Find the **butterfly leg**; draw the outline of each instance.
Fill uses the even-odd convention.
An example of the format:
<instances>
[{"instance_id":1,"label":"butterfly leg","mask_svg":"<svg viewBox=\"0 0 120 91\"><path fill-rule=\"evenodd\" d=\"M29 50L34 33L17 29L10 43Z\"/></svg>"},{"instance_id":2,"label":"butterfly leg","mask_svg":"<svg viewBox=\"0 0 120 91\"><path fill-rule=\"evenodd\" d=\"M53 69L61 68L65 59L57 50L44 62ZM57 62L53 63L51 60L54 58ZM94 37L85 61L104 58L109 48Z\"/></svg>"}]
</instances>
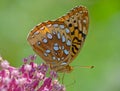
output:
<instances>
[{"instance_id":1,"label":"butterfly leg","mask_svg":"<svg viewBox=\"0 0 120 91\"><path fill-rule=\"evenodd\" d=\"M62 84L64 83L63 80L64 82L65 73L64 71L62 78Z\"/></svg>"}]
</instances>

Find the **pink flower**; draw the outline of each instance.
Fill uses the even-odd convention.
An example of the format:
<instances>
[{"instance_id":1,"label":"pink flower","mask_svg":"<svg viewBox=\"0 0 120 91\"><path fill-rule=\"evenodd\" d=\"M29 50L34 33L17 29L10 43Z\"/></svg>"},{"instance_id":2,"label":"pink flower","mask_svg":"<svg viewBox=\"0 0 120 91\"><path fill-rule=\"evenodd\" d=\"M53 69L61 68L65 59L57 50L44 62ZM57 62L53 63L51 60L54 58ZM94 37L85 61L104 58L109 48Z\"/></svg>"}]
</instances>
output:
<instances>
[{"instance_id":1,"label":"pink flower","mask_svg":"<svg viewBox=\"0 0 120 91\"><path fill-rule=\"evenodd\" d=\"M48 67L47 65L43 63L40 65L39 65L35 63L34 62L35 58L36 60L36 55L33 55L29 56L29 58L24 58L23 60L24 64L21 67L17 68L16 68L12 66L10 66L9 62L7 60L3 60L1 56L0 57L0 69L1 67L0 74L0 91L65 91L65 89L64 85L60 84L57 79L57 73L53 71L48 72ZM47 73L51 73L49 75L51 76L47 77L46 75Z\"/></svg>"}]
</instances>

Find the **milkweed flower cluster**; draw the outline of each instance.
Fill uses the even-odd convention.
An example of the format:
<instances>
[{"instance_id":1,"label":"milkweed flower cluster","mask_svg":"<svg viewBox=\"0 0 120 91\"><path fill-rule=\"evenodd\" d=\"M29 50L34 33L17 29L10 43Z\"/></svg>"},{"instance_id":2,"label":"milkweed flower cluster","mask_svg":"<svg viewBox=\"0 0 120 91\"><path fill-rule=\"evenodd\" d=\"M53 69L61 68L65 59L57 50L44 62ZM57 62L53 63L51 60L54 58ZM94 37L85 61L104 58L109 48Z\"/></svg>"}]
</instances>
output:
<instances>
[{"instance_id":1,"label":"milkweed flower cluster","mask_svg":"<svg viewBox=\"0 0 120 91\"><path fill-rule=\"evenodd\" d=\"M23 64L22 66L18 68L11 66L10 65L8 61L3 59L0 55L0 91L65 91L65 89L64 85L60 84L57 79L57 73L53 71L48 71L48 66L43 63L40 65L36 64L34 61L36 58L36 56L34 55L31 56L23 59ZM49 73L50 76L48 77L45 75L47 74Z\"/></svg>"}]
</instances>

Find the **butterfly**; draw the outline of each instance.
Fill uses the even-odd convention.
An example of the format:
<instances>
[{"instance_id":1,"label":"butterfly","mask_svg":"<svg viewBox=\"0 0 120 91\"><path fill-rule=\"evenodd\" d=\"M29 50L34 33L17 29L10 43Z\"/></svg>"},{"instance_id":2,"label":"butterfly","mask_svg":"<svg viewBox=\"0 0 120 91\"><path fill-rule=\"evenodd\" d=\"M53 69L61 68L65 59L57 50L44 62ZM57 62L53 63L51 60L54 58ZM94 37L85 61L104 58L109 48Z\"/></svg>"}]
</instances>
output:
<instances>
[{"instance_id":1,"label":"butterfly","mask_svg":"<svg viewBox=\"0 0 120 91\"><path fill-rule=\"evenodd\" d=\"M35 52L44 60L47 65L49 65L50 69L55 71L57 72L61 72L68 73L72 71L73 69L73 67L69 65L76 57L80 51L88 33L88 26L89 22L88 11L86 7L82 6L78 6L71 10L65 15L53 21L51 21L43 22L39 24L32 29L28 35L27 39L29 43Z\"/></svg>"}]
</instances>

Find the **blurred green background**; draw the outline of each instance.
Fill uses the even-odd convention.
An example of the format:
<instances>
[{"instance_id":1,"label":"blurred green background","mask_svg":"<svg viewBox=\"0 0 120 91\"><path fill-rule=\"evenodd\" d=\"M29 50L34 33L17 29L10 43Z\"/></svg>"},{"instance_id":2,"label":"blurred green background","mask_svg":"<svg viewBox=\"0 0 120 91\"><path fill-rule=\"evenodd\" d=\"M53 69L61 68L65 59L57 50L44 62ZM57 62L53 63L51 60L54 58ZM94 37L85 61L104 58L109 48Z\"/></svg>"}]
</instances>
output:
<instances>
[{"instance_id":1,"label":"blurred green background","mask_svg":"<svg viewBox=\"0 0 120 91\"><path fill-rule=\"evenodd\" d=\"M29 31L40 22L49 20L53 20L65 14L71 9L75 7L76 6L83 5L87 7L89 11L90 22L89 27L89 32L87 38L83 47L79 55L73 62L71 65L75 65L86 66L94 65L96 67L93 69L75 68L75 69L72 73L68 74L65 75L64 82L67 86L67 91L120 91L120 0L0 0L0 53L3 57L5 59L9 60L10 64L14 66L20 66L22 63L21 59L35 53L29 45L26 39ZM37 61L42 61L38 56Z\"/></svg>"}]
</instances>

